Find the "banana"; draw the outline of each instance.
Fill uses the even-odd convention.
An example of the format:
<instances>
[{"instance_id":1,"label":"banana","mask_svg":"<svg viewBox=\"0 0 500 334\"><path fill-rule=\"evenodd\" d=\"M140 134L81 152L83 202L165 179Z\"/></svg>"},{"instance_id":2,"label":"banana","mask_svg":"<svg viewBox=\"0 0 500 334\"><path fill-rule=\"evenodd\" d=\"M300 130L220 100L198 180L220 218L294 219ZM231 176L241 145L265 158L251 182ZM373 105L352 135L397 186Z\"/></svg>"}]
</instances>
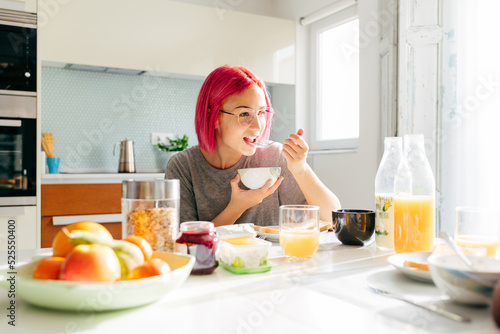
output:
<instances>
[{"instance_id":1,"label":"banana","mask_svg":"<svg viewBox=\"0 0 500 334\"><path fill-rule=\"evenodd\" d=\"M138 266L144 264L144 256L142 252L138 246L129 242L121 240L112 240L108 241L108 245L113 249L115 253L118 257L121 267L122 279L127 279L129 272Z\"/></svg>"},{"instance_id":2,"label":"banana","mask_svg":"<svg viewBox=\"0 0 500 334\"><path fill-rule=\"evenodd\" d=\"M111 247L117 256L120 262L122 279L127 279L128 273L138 266L143 264L145 260L142 252L138 246L129 242L122 240L106 240L89 231L79 230L74 230L69 233L64 227L63 231L69 238L70 243L76 246L82 244L102 244Z\"/></svg>"}]
</instances>

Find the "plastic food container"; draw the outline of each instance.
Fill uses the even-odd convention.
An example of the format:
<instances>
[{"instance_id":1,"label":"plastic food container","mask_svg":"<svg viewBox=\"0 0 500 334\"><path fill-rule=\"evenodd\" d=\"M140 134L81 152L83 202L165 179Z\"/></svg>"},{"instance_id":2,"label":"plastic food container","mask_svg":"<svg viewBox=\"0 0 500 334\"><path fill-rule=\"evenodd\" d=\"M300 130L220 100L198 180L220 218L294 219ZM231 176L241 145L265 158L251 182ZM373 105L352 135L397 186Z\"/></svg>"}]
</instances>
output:
<instances>
[{"instance_id":1,"label":"plastic food container","mask_svg":"<svg viewBox=\"0 0 500 334\"><path fill-rule=\"evenodd\" d=\"M270 270L272 268L268 264L268 254L272 243L261 239L255 238L250 234L246 235L240 233L238 236L229 237L223 238L222 236L219 245L219 265L225 269L236 274L247 274L265 272Z\"/></svg>"},{"instance_id":2,"label":"plastic food container","mask_svg":"<svg viewBox=\"0 0 500 334\"><path fill-rule=\"evenodd\" d=\"M123 217L122 228L123 239L128 235L137 235L145 238L151 245L154 251L172 252L177 235L179 226L180 189L178 180L169 180L158 179L151 181L143 181L127 180L122 182L122 213Z\"/></svg>"}]
</instances>

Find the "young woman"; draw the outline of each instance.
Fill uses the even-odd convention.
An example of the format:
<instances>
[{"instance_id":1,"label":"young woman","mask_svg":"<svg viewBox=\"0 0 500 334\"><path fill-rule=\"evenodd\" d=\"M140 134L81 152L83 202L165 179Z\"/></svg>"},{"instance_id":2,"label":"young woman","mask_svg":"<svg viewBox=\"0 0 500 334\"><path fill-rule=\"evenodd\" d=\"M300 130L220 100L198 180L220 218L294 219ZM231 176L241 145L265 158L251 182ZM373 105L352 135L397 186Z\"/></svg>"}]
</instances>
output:
<instances>
[{"instance_id":1,"label":"young woman","mask_svg":"<svg viewBox=\"0 0 500 334\"><path fill-rule=\"evenodd\" d=\"M268 142L273 112L265 84L245 67L225 65L214 70L206 79L201 88L196 105L195 125L199 144L173 156L167 164L165 178L170 179L179 179L181 188L180 221L211 221L217 226L238 223L253 223L257 225L278 225L279 205L290 204L305 204L318 205L320 209L320 220L332 221L332 210L340 207L339 200L318 178L306 162L308 145L302 138L303 130L299 129L296 134L290 134L283 144L275 143L267 148L256 148L255 142ZM281 167L281 175L273 186L269 180L261 189L249 190L241 185L237 169L254 167Z\"/></svg>"}]
</instances>

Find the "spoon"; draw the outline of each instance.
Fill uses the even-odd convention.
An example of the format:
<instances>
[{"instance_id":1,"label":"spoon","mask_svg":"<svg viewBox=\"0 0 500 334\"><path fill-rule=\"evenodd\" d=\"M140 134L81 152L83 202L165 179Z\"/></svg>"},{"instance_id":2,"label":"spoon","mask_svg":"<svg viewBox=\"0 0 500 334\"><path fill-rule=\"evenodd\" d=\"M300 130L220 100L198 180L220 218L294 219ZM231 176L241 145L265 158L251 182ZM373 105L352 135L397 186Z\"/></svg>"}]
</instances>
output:
<instances>
[{"instance_id":1,"label":"spoon","mask_svg":"<svg viewBox=\"0 0 500 334\"><path fill-rule=\"evenodd\" d=\"M435 305L428 305L419 303L397 294L373 287L368 285L367 288L373 292L382 295L392 298L400 300L410 304L424 309L430 311L447 318L459 322L471 322L471 319L465 316L460 315L446 310Z\"/></svg>"},{"instance_id":2,"label":"spoon","mask_svg":"<svg viewBox=\"0 0 500 334\"><path fill-rule=\"evenodd\" d=\"M440 232L439 235L440 238L446 241L446 242L456 253L459 257L469 268L474 269L473 263L472 263L460 249L455 242L451 236L450 236L445 232Z\"/></svg>"},{"instance_id":3,"label":"spoon","mask_svg":"<svg viewBox=\"0 0 500 334\"><path fill-rule=\"evenodd\" d=\"M283 142L281 141L268 141L268 143L264 143L258 142L253 143L254 146L260 148L266 148L270 147L273 143L278 142Z\"/></svg>"}]
</instances>

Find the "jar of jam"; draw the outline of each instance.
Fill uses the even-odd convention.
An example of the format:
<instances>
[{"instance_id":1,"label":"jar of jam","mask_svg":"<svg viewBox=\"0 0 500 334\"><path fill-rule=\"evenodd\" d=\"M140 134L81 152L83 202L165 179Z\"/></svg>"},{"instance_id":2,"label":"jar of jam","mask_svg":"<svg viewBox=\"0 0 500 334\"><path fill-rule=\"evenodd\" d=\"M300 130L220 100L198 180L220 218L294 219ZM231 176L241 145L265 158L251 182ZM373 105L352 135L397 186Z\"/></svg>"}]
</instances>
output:
<instances>
[{"instance_id":1,"label":"jar of jam","mask_svg":"<svg viewBox=\"0 0 500 334\"><path fill-rule=\"evenodd\" d=\"M212 222L199 221L194 222L184 222L180 224L180 235L175 244L175 251L180 253L193 255L196 259L194 266L191 272L194 275L200 275L211 274L218 265L216 258L216 252L218 244L218 239L214 231L214 226Z\"/></svg>"}]
</instances>

